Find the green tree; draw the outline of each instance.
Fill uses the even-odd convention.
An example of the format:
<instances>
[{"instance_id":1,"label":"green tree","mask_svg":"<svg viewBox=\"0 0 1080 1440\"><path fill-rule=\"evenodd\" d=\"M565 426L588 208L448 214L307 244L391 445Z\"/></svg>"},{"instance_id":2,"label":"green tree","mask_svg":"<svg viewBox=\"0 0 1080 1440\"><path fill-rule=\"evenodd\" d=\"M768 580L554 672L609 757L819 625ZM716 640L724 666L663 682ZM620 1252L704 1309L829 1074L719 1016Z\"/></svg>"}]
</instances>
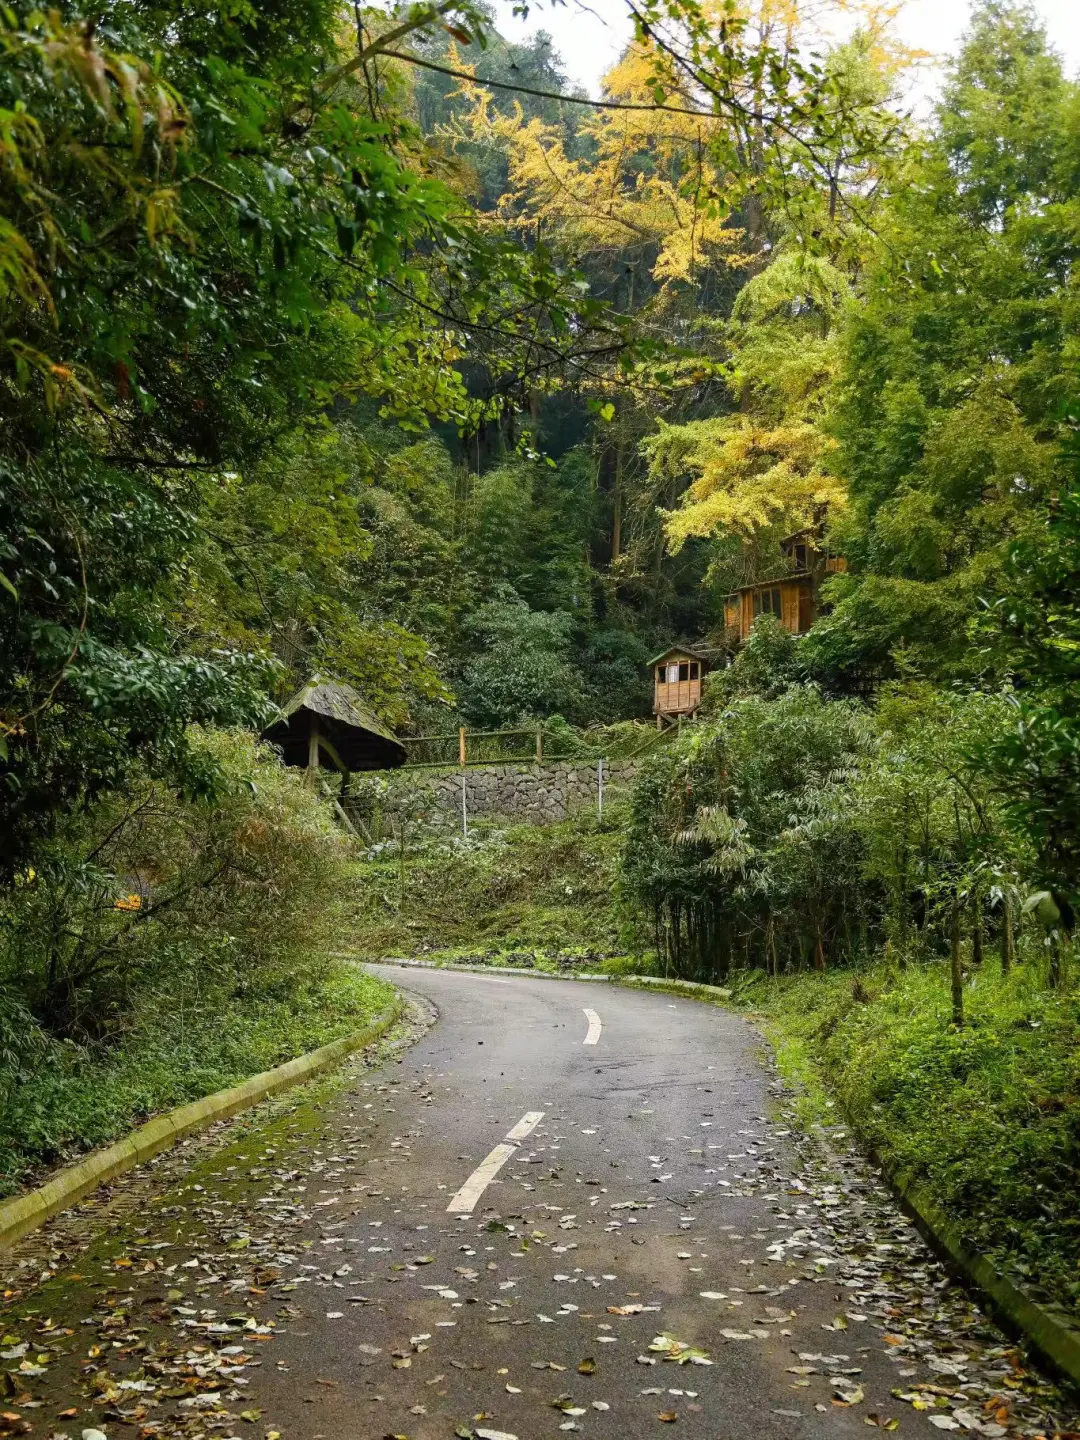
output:
<instances>
[{"instance_id":1,"label":"green tree","mask_svg":"<svg viewBox=\"0 0 1080 1440\"><path fill-rule=\"evenodd\" d=\"M495 727L525 723L558 713L569 719L579 718L584 696L580 673L573 661L571 635L573 620L566 612L532 611L519 599L493 600L475 610L466 622L476 644L460 682L460 704L471 723L479 727Z\"/></svg>"},{"instance_id":2,"label":"green tree","mask_svg":"<svg viewBox=\"0 0 1080 1440\"><path fill-rule=\"evenodd\" d=\"M1031 525L1061 474L1057 439L1062 376L1077 357L1070 275L1079 209L1075 143L1076 86L1067 82L1030 7L995 1L980 5L941 99L930 138L907 154L878 223L884 242L863 280L865 299L848 322L834 426L839 443L838 471L848 484L850 510L834 531L852 569L829 583L834 610L811 634L812 662L835 680L889 672L899 646L934 673L973 674L968 629L981 597L996 593L1009 544Z\"/></svg>"}]
</instances>

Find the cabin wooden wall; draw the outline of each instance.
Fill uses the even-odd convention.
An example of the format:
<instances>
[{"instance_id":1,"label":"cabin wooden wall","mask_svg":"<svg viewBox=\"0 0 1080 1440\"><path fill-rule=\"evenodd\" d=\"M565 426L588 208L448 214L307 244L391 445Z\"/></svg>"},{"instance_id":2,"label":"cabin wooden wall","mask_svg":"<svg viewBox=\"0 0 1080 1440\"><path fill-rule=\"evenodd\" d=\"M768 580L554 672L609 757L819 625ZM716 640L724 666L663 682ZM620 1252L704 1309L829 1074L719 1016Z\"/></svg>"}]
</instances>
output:
<instances>
[{"instance_id":1,"label":"cabin wooden wall","mask_svg":"<svg viewBox=\"0 0 1080 1440\"><path fill-rule=\"evenodd\" d=\"M664 714L687 713L698 708L701 698L701 678L694 680L682 681L674 683L655 683L654 712Z\"/></svg>"},{"instance_id":2,"label":"cabin wooden wall","mask_svg":"<svg viewBox=\"0 0 1080 1440\"><path fill-rule=\"evenodd\" d=\"M813 622L816 612L812 582L805 579L779 581L756 588L761 591L779 588L781 593L781 610L779 618L785 629L795 634L805 633ZM725 600L725 627L737 631L742 642L748 638L754 622L754 589L749 589Z\"/></svg>"},{"instance_id":3,"label":"cabin wooden wall","mask_svg":"<svg viewBox=\"0 0 1080 1440\"><path fill-rule=\"evenodd\" d=\"M661 714L689 713L700 706L703 672L704 668L699 658L676 650L668 656L662 667L654 667L654 713ZM698 678L671 682L656 680L655 668L661 668L666 672L668 665L685 664L694 664L698 670Z\"/></svg>"}]
</instances>

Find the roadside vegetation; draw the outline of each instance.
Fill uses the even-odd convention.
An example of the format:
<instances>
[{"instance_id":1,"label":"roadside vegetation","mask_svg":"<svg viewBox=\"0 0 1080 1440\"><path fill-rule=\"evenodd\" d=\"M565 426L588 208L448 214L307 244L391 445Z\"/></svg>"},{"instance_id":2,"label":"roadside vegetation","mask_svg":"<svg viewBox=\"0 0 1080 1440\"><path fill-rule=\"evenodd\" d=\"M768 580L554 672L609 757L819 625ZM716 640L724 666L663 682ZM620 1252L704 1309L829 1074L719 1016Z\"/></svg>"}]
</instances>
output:
<instances>
[{"instance_id":1,"label":"roadside vegetation","mask_svg":"<svg viewBox=\"0 0 1080 1440\"><path fill-rule=\"evenodd\" d=\"M192 754L218 766L219 782L213 798L184 799L148 775L132 772L124 793L111 793L65 821L38 854L34 872L6 893L0 913L0 1194L9 1192L29 1175L115 1137L160 1110L200 1097L359 1028L391 999L391 989L332 960L350 881L348 849L325 807L301 781L245 735L191 734Z\"/></svg>"},{"instance_id":2,"label":"roadside vegetation","mask_svg":"<svg viewBox=\"0 0 1080 1440\"><path fill-rule=\"evenodd\" d=\"M759 970L734 976L734 1003L762 1017L786 1078L799 1091L805 1120L850 1129L902 1176L915 1179L960 1228L970 1245L1035 1297L1080 1318L1080 1234L1075 1205L1080 1097L1080 996L1046 989L1035 946L1024 962L1006 976L992 957L966 981L967 1025L951 1025L946 966L941 962L899 968L881 963L827 974L769 977Z\"/></svg>"},{"instance_id":3,"label":"roadside vegetation","mask_svg":"<svg viewBox=\"0 0 1080 1440\"><path fill-rule=\"evenodd\" d=\"M590 812L548 826L488 822L475 825L467 839L455 834L427 835L406 846L404 861L397 843L386 845L356 864L347 936L360 957L391 956L506 965L543 969L591 969L640 946L635 913L620 907L615 897L622 844L622 816L614 808L600 825Z\"/></svg>"}]
</instances>

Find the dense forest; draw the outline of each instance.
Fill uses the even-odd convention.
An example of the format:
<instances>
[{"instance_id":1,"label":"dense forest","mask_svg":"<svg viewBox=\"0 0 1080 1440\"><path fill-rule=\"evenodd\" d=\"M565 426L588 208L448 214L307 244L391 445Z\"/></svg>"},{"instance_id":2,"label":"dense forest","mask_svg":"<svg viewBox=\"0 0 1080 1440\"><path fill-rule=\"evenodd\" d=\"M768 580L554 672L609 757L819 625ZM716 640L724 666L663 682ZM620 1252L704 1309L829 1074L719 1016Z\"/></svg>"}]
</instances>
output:
<instances>
[{"instance_id":1,"label":"dense forest","mask_svg":"<svg viewBox=\"0 0 1080 1440\"><path fill-rule=\"evenodd\" d=\"M713 980L863 966L943 967L951 1026L971 1025L971 988L990 950L1055 1004L1054 1034L1075 1033L1073 921L1080 894L1080 98L1033 11L1018 0L979 0L930 114L909 113L913 66L880 5L848 5L844 40L822 43L820 6L795 0L634 5L634 37L594 100L570 86L549 36L511 45L483 0L344 12L327 0L190 5L137 0L104 8L8 6L0 15L0 930L0 1143L11 1171L112 1133L129 1118L317 1042L367 1003L329 959L355 906L356 859L333 811L254 736L312 676L344 681L403 736L562 721L582 732L651 716L651 656L679 640L712 661L701 713L648 761L625 815L615 874L624 944L665 972ZM729 595L795 573L795 537L831 564L810 625L791 628L767 603L745 637L731 627Z\"/></svg>"}]
</instances>

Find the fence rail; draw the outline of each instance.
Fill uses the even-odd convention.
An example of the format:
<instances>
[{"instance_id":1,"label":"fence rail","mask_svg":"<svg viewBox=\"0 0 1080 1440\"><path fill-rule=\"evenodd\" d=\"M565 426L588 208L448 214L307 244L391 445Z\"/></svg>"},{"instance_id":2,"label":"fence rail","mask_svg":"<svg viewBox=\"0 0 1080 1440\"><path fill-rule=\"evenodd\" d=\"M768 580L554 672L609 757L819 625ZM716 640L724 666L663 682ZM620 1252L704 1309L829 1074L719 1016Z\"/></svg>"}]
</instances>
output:
<instances>
[{"instance_id":1,"label":"fence rail","mask_svg":"<svg viewBox=\"0 0 1080 1440\"><path fill-rule=\"evenodd\" d=\"M539 763L555 761L590 763L601 759L636 758L669 741L675 730L658 731L650 728L639 738L633 737L633 743L606 744L588 740L574 732L542 726L525 729L510 729L491 731L475 731L462 728L456 733L400 738L408 756L404 769L421 769L476 766L503 763Z\"/></svg>"}]
</instances>

